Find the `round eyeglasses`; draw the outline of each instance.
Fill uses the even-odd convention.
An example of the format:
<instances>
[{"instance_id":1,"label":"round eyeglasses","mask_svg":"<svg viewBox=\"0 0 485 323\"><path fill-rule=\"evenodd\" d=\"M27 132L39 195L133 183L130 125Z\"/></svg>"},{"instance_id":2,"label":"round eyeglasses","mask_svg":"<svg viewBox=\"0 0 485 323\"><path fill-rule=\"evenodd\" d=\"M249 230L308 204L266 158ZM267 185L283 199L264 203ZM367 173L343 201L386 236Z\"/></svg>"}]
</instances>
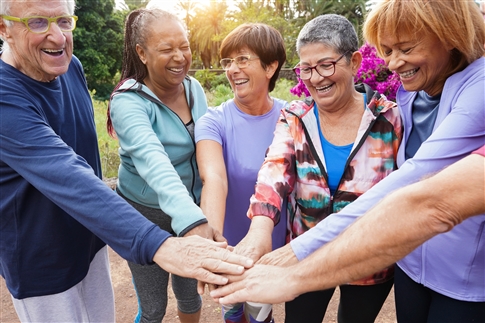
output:
<instances>
[{"instance_id":1,"label":"round eyeglasses","mask_svg":"<svg viewBox=\"0 0 485 323\"><path fill-rule=\"evenodd\" d=\"M337 62L341 60L348 52L347 51L334 61L328 61L322 62L314 66L296 66L293 70L296 75L302 80L309 80L312 76L312 71L315 70L320 76L324 77L328 77L332 76L335 72L335 67Z\"/></svg>"},{"instance_id":2,"label":"round eyeglasses","mask_svg":"<svg viewBox=\"0 0 485 323\"><path fill-rule=\"evenodd\" d=\"M34 16L22 18L4 15L0 16L6 20L25 23L24 24L31 32L39 34L46 33L50 28L52 22L56 23L62 32L68 32L73 31L76 27L76 22L78 17L73 15L52 17Z\"/></svg>"},{"instance_id":3,"label":"round eyeglasses","mask_svg":"<svg viewBox=\"0 0 485 323\"><path fill-rule=\"evenodd\" d=\"M232 62L236 62L235 63L239 69L243 69L249 66L250 62L250 61L255 60L260 58L258 57L254 57L250 55L241 55L234 58L225 58L220 60L221 67L225 70L227 70L231 68Z\"/></svg>"}]
</instances>

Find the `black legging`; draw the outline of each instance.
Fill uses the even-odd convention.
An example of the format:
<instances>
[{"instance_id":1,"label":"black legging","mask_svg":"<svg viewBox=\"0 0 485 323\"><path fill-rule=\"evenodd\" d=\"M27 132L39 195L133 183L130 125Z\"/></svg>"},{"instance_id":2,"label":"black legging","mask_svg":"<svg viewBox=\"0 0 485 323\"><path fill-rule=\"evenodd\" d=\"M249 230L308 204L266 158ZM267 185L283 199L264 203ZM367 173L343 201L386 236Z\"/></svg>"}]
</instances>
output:
<instances>
[{"instance_id":1,"label":"black legging","mask_svg":"<svg viewBox=\"0 0 485 323\"><path fill-rule=\"evenodd\" d=\"M438 293L412 280L396 265L395 276L395 286L394 290L395 294L396 310L397 318L399 323L460 323L475 322L473 323L485 322L485 302L470 302L453 299Z\"/></svg>"},{"instance_id":2,"label":"black legging","mask_svg":"<svg viewBox=\"0 0 485 323\"><path fill-rule=\"evenodd\" d=\"M366 322L373 323L393 286L393 281L392 279L384 283L373 285L362 286L354 285L345 285L339 286L340 290L340 298L338 314L338 323L345 323ZM322 291L312 292L301 295L292 301L285 303L285 323L322 323L328 305L331 299L335 289L329 289Z\"/></svg>"}]
</instances>

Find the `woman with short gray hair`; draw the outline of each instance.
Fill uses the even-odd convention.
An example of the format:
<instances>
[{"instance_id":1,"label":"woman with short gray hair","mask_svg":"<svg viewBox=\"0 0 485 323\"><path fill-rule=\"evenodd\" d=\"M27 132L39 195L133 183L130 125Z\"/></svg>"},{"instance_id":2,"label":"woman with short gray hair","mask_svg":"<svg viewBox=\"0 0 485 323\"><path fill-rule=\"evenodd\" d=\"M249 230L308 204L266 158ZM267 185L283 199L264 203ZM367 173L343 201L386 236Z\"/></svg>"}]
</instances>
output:
<instances>
[{"instance_id":1,"label":"woman with short gray hair","mask_svg":"<svg viewBox=\"0 0 485 323\"><path fill-rule=\"evenodd\" d=\"M289 224L287 242L305 233L329 215L338 212L396 169L397 148L401 140L401 120L396 104L363 84L354 85L354 78L361 64L362 56L358 49L358 39L352 24L342 16L331 14L319 16L308 22L301 30L296 43L300 61L294 69L295 74L303 81L312 96L302 101L294 101L282 111L275 132L275 136L259 173L254 195L252 196L248 216L277 221L284 200L287 200ZM392 287L394 266L391 266L364 279L341 286L338 322L374 322ZM285 304L286 317L285 322L321 323L335 289L331 289L304 294Z\"/></svg>"}]
</instances>

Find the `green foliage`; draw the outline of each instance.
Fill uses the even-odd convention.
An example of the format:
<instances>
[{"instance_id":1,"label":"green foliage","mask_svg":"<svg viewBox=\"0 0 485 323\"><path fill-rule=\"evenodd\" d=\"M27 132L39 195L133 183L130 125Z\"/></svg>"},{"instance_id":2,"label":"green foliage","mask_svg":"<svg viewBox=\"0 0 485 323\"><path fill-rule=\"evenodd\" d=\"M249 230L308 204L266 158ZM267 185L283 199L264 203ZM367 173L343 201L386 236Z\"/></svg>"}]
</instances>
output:
<instances>
[{"instance_id":1,"label":"green foliage","mask_svg":"<svg viewBox=\"0 0 485 323\"><path fill-rule=\"evenodd\" d=\"M288 80L283 78L279 78L276 83L275 88L270 94L273 97L281 99L289 102L293 100L295 100L295 96L291 94L289 90L296 85L296 82L292 80Z\"/></svg>"},{"instance_id":2,"label":"green foliage","mask_svg":"<svg viewBox=\"0 0 485 323\"><path fill-rule=\"evenodd\" d=\"M298 31L287 22L292 21L285 18L285 10L281 7L282 3L281 2L277 4L276 8L279 8L279 14L275 14L275 7L269 6L263 6L264 1L243 1L238 4L239 10L230 15L231 19L228 19L223 22L224 32L220 35L222 40L227 34L238 26L243 23L264 23L273 27L281 33L284 39L288 63L292 64L295 59L295 53L294 45Z\"/></svg>"},{"instance_id":3,"label":"green foliage","mask_svg":"<svg viewBox=\"0 0 485 323\"><path fill-rule=\"evenodd\" d=\"M222 27L222 22L225 21L228 8L228 6L225 1L215 1L210 3L210 5L203 7L194 7L195 15L192 19L186 17L186 21L188 21L189 39L191 46L194 55L199 56L204 68L210 68L217 65L220 42L222 38L219 37L223 30Z\"/></svg>"},{"instance_id":4,"label":"green foliage","mask_svg":"<svg viewBox=\"0 0 485 323\"><path fill-rule=\"evenodd\" d=\"M214 88L214 89L207 92L206 93L208 104L209 106L213 107L218 106L224 102L232 98L233 98L234 95L230 86L229 85L219 84L219 85Z\"/></svg>"},{"instance_id":5,"label":"green foliage","mask_svg":"<svg viewBox=\"0 0 485 323\"><path fill-rule=\"evenodd\" d=\"M344 15L352 24L361 38L361 29L366 11L366 0L278 0L240 0L236 2L237 8L232 10L222 1L212 2L204 7L194 8L196 6L193 0L179 0L179 7L183 10L190 37L190 42L193 53L193 68L218 66L218 51L221 42L228 33L241 24L255 22L265 23L274 27L283 35L287 52L287 67L293 67L298 61L295 45L296 39L300 30L306 22L319 15L333 13Z\"/></svg>"},{"instance_id":6,"label":"green foliage","mask_svg":"<svg viewBox=\"0 0 485 323\"><path fill-rule=\"evenodd\" d=\"M225 73L219 73L221 74L217 74L213 81L211 83L211 88L217 87L217 86L221 84L226 85L228 85L229 84Z\"/></svg>"},{"instance_id":7,"label":"green foliage","mask_svg":"<svg viewBox=\"0 0 485 323\"><path fill-rule=\"evenodd\" d=\"M115 75L121 68L123 40L123 29L124 13L119 11L114 12L114 0L78 0L76 13L79 17L77 29L74 32L74 53L80 60L84 67L89 89L96 90L96 98L101 99L107 99L118 80L115 79Z\"/></svg>"},{"instance_id":8,"label":"green foliage","mask_svg":"<svg viewBox=\"0 0 485 323\"><path fill-rule=\"evenodd\" d=\"M100 152L102 169L103 176L106 178L117 177L118 175L119 158L118 149L118 141L110 136L107 132L106 126L107 116L107 109L108 101L101 101L94 99L93 100L96 129L97 130L98 142Z\"/></svg>"},{"instance_id":9,"label":"green foliage","mask_svg":"<svg viewBox=\"0 0 485 323\"><path fill-rule=\"evenodd\" d=\"M201 70L197 70L194 76L194 78L198 80L200 82L204 89L208 90L212 87L211 84L216 77L216 73L211 71L208 69L199 69Z\"/></svg>"},{"instance_id":10,"label":"green foliage","mask_svg":"<svg viewBox=\"0 0 485 323\"><path fill-rule=\"evenodd\" d=\"M150 0L124 0L125 4L129 9L130 11L136 9L144 7L146 7L146 6L149 1Z\"/></svg>"},{"instance_id":11,"label":"green foliage","mask_svg":"<svg viewBox=\"0 0 485 323\"><path fill-rule=\"evenodd\" d=\"M341 15L347 18L351 22L354 27L359 38L360 46L364 43L362 36L361 26L363 25L364 21L364 16L367 12L366 7L367 0L340 0L336 1L334 0L332 11L326 13L333 13Z\"/></svg>"},{"instance_id":12,"label":"green foliage","mask_svg":"<svg viewBox=\"0 0 485 323\"><path fill-rule=\"evenodd\" d=\"M214 71L212 71L208 69L200 69L202 70L197 70L194 75L194 79L195 78L200 82L204 89L204 90L209 91L212 89L216 88L218 85L223 84L228 85L228 82L226 78L225 73L218 73Z\"/></svg>"},{"instance_id":13,"label":"green foliage","mask_svg":"<svg viewBox=\"0 0 485 323\"><path fill-rule=\"evenodd\" d=\"M218 106L222 103L234 97L234 95L230 86L226 80L226 84L220 84L214 87L210 90L206 90L207 101L209 106ZM289 102L295 99L295 97L289 91L297 82L281 78L277 80L275 88L270 94L273 97L288 101Z\"/></svg>"}]
</instances>

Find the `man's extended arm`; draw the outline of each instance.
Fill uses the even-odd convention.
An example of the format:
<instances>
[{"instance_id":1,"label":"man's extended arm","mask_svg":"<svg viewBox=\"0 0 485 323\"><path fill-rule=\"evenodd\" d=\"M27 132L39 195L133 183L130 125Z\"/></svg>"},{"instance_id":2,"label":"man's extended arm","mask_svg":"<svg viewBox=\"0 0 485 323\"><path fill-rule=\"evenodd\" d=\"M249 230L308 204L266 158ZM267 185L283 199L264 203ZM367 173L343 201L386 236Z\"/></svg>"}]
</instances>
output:
<instances>
[{"instance_id":1,"label":"man's extended arm","mask_svg":"<svg viewBox=\"0 0 485 323\"><path fill-rule=\"evenodd\" d=\"M485 212L485 160L483 156L474 154L450 166L434 176L396 191L389 195L341 234L338 238L319 249L311 255L293 266L282 268L271 266L258 265L248 271L242 280L214 291L210 294L216 298L229 295L219 300L225 304L246 301L273 303L287 301L305 292L325 289L364 277L402 258L424 242L436 235L450 230L467 218Z\"/></svg>"}]
</instances>

